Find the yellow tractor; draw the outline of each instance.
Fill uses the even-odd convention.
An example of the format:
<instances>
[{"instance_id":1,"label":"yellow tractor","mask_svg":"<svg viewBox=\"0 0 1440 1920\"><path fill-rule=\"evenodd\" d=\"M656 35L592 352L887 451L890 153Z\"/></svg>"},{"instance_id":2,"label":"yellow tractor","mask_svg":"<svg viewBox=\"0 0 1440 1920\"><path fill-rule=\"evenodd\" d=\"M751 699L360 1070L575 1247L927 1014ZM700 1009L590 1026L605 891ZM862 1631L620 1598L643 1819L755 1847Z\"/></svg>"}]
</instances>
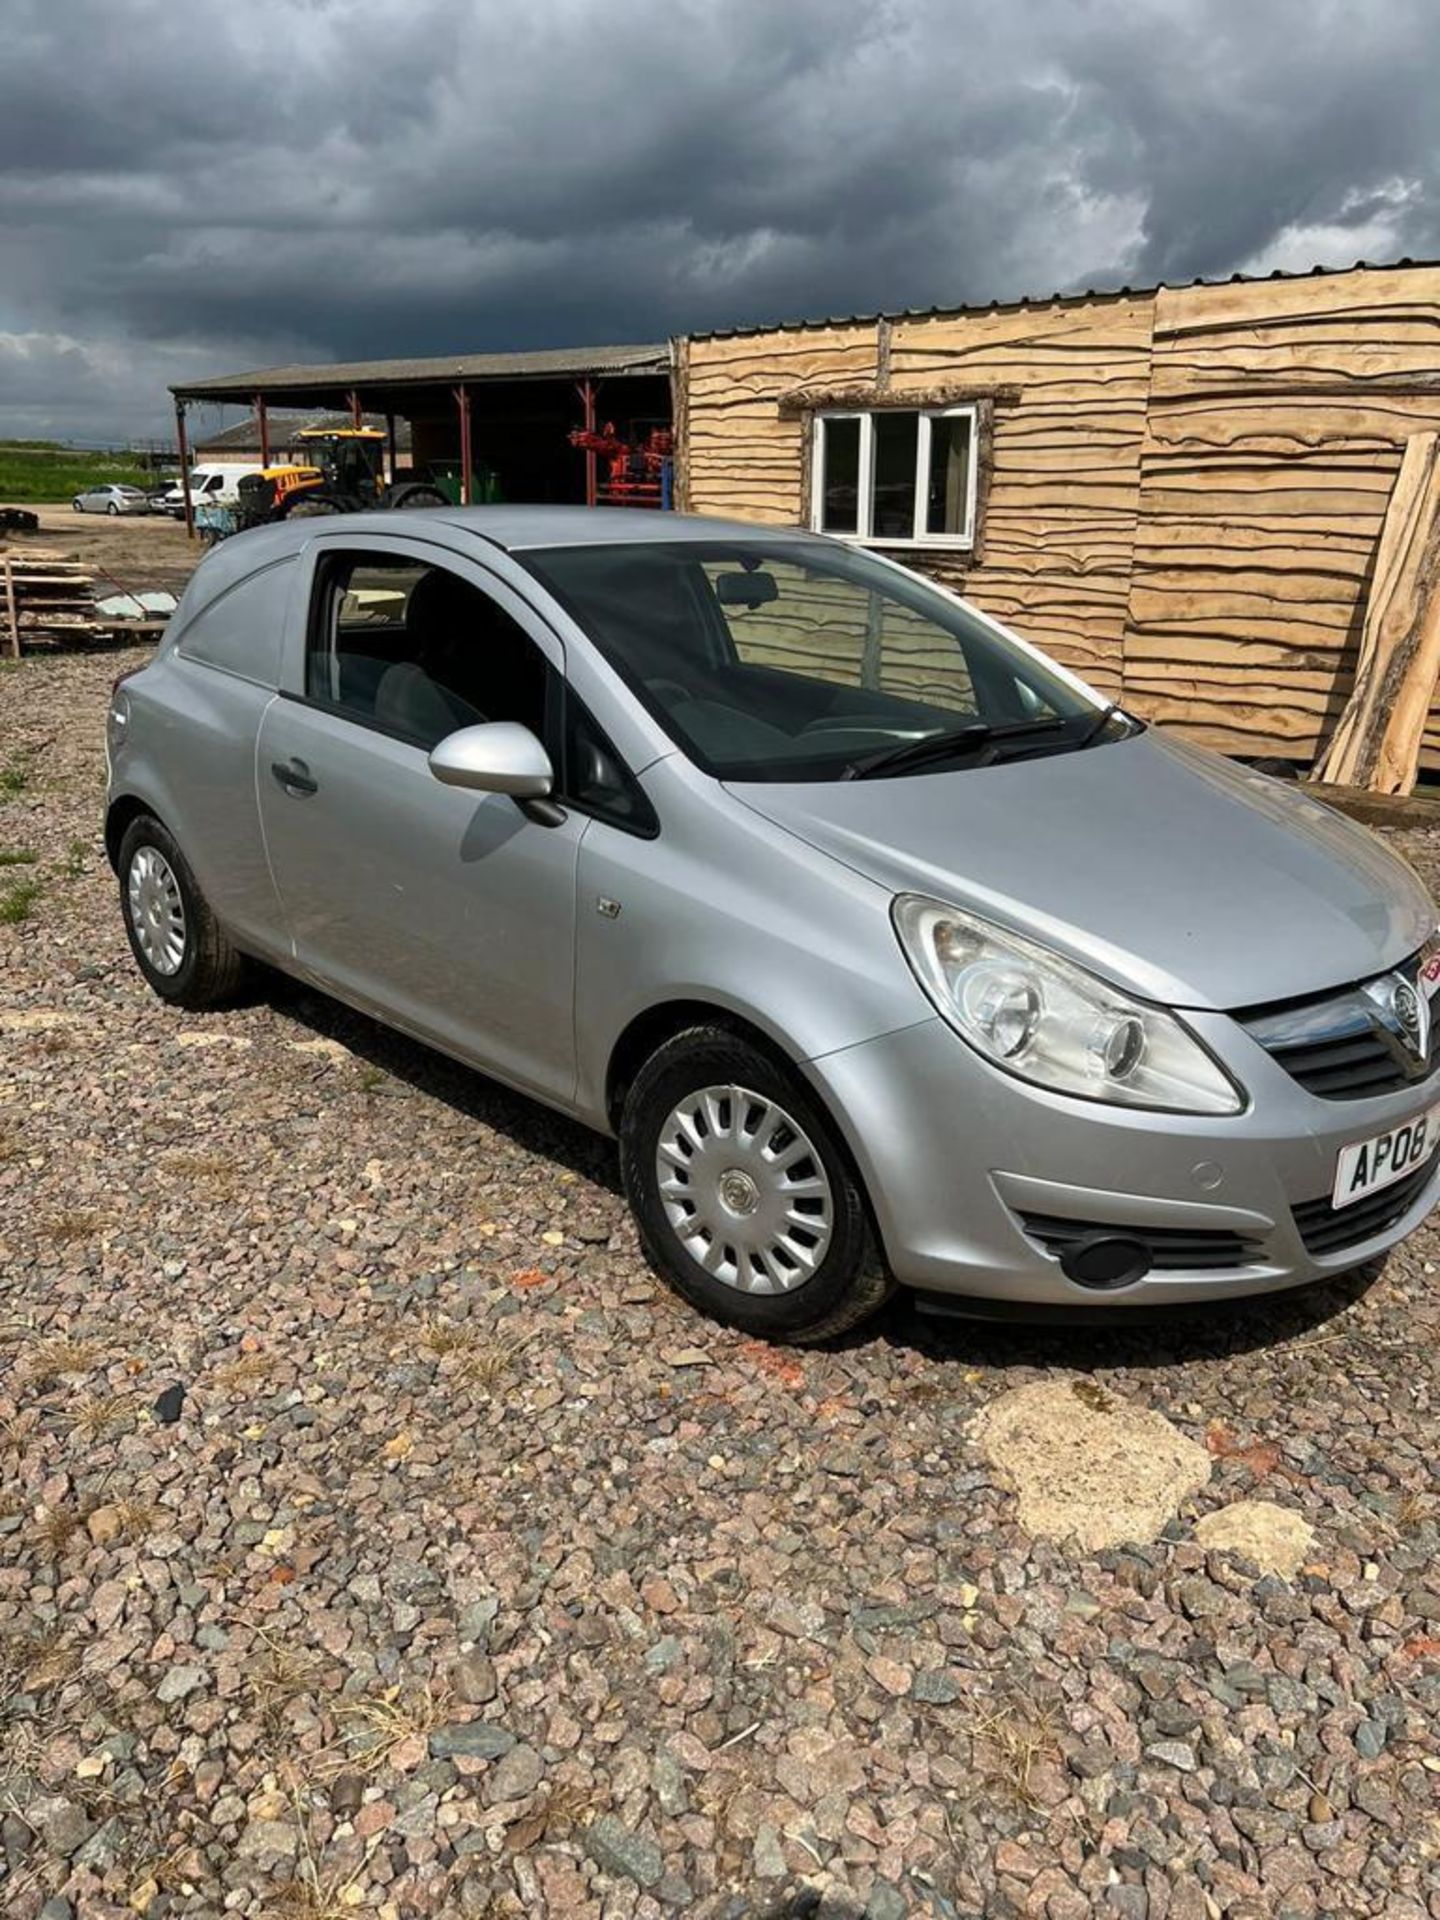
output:
<instances>
[{"instance_id":1,"label":"yellow tractor","mask_svg":"<svg viewBox=\"0 0 1440 1920\"><path fill-rule=\"evenodd\" d=\"M401 509L451 505L442 490L426 480L405 480L386 487L383 469L385 434L374 428L305 428L294 435L308 457L302 462L268 466L239 482L240 525L250 526L292 517L335 514L372 508Z\"/></svg>"}]
</instances>

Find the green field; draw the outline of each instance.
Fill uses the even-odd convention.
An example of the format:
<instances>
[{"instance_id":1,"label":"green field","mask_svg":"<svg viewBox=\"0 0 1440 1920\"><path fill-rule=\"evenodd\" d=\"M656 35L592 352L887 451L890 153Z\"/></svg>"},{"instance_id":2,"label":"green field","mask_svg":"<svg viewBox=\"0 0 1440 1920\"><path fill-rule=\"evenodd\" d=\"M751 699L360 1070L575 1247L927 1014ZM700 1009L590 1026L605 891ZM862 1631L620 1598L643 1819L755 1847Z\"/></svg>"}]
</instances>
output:
<instances>
[{"instance_id":1,"label":"green field","mask_svg":"<svg viewBox=\"0 0 1440 1920\"><path fill-rule=\"evenodd\" d=\"M89 485L109 483L131 484L143 487L157 485L157 477L144 472L128 453L78 450L44 442L0 441L0 505L66 501Z\"/></svg>"}]
</instances>

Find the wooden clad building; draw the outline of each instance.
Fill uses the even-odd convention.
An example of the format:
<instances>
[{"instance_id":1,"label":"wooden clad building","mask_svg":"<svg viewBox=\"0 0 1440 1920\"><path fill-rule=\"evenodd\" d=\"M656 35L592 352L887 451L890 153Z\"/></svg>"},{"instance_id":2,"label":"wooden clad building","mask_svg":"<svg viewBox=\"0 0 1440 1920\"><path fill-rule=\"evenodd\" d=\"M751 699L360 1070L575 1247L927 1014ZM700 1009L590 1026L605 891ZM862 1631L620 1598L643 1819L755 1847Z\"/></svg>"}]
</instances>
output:
<instances>
[{"instance_id":1,"label":"wooden clad building","mask_svg":"<svg viewBox=\"0 0 1440 1920\"><path fill-rule=\"evenodd\" d=\"M811 524L866 541L958 588L1138 712L1229 752L1313 761L1349 699L1382 524L1408 438L1440 427L1440 265L1343 271L689 336L676 343L677 499L687 509L780 524ZM1440 771L1440 701L1432 702L1421 765Z\"/></svg>"}]
</instances>

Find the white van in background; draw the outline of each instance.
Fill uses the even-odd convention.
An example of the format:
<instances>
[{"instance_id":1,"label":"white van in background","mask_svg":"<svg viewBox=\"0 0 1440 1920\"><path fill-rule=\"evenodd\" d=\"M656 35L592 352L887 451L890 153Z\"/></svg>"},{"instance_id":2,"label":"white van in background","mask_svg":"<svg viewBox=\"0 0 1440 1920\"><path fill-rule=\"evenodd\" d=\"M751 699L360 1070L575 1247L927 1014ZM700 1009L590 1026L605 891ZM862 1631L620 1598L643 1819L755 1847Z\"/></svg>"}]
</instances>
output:
<instances>
[{"instance_id":1,"label":"white van in background","mask_svg":"<svg viewBox=\"0 0 1440 1920\"><path fill-rule=\"evenodd\" d=\"M238 504L238 484L241 478L258 470L255 465L244 463L215 463L194 467L190 474L190 489L193 506L210 505L234 506ZM158 504L160 510L177 517L184 517L184 493L180 483L176 482L162 497Z\"/></svg>"}]
</instances>

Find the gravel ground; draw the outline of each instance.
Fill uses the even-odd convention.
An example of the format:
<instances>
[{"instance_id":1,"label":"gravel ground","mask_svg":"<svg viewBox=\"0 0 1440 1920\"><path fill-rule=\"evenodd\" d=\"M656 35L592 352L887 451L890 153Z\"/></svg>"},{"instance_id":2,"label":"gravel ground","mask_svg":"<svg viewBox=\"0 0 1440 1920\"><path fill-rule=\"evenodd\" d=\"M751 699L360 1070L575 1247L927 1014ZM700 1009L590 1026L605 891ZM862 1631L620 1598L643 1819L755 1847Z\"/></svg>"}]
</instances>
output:
<instances>
[{"instance_id":1,"label":"gravel ground","mask_svg":"<svg viewBox=\"0 0 1440 1920\"><path fill-rule=\"evenodd\" d=\"M1437 1498L1437 1237L1426 1227L1383 1268L1321 1294L1155 1328L1039 1336L918 1318L906 1301L835 1351L783 1353L712 1327L672 1302L639 1260L606 1143L289 984L226 1015L180 1016L150 997L129 962L99 838L104 690L125 655L34 661L0 674L0 851L36 856L0 882L0 1586L0 1905L7 1915L243 1915L968 1916L1440 1916L1440 1502ZM1063 1381L1090 1417L1114 1404L1161 1414L1211 1458L1210 1476L1153 1544L1084 1551L1022 1533L1014 1494L977 1448L974 1416L1008 1389ZM1196 1540L1200 1518L1239 1500L1273 1502L1310 1522L1315 1540L1290 1581ZM1398 836L1435 882L1440 838Z\"/></svg>"}]
</instances>

